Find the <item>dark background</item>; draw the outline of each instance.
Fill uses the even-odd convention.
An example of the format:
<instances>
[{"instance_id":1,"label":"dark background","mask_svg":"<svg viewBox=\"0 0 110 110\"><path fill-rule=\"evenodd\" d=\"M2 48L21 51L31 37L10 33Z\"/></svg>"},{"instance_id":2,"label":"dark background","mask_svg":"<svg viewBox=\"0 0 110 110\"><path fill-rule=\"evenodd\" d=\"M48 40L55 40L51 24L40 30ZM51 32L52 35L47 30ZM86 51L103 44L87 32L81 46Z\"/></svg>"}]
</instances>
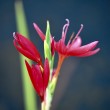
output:
<instances>
[{"instance_id":1,"label":"dark background","mask_svg":"<svg viewBox=\"0 0 110 110\"><path fill-rule=\"evenodd\" d=\"M63 64L59 78L58 85L56 89L55 96L53 101L51 110L106 110L110 110L110 57L109 59L110 53L110 12L110 0L23 0L27 21L28 26L30 35L32 41L34 41L36 45L39 49L43 55L43 44L40 38L38 36L32 24L34 21L38 24L45 34L46 22L48 19L50 22L52 35L54 35L57 40L60 38L63 25L66 23L65 20L67 17L70 21L69 31L67 35L67 41L72 32L77 32L80 27L80 23L84 24L84 28L80 35L83 40L83 44L85 44L97 40L99 40L98 48L99 46L102 50L97 54L93 56L85 58L81 58L71 57L65 60L64 64ZM15 19L14 4L15 0L0 0L0 110L24 110L23 100L22 85L19 57L18 53L13 45L13 38L12 36L13 32L17 31L16 26ZM42 43L42 47L40 44Z\"/></svg>"}]
</instances>

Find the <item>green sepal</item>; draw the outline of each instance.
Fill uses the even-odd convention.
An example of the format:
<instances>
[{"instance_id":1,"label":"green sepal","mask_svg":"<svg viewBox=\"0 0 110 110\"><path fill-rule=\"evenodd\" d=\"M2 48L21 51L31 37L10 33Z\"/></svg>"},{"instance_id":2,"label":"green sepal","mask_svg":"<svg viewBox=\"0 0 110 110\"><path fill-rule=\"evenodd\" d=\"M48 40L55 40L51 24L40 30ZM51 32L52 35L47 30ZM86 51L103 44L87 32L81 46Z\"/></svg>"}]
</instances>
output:
<instances>
[{"instance_id":1,"label":"green sepal","mask_svg":"<svg viewBox=\"0 0 110 110\"><path fill-rule=\"evenodd\" d=\"M50 49L51 45L50 47L51 42L50 39L51 35L50 32L50 28L49 21L47 21L47 25L46 34L46 39L45 39L47 43L49 46Z\"/></svg>"},{"instance_id":2,"label":"green sepal","mask_svg":"<svg viewBox=\"0 0 110 110\"><path fill-rule=\"evenodd\" d=\"M44 41L44 55L46 59L47 57L50 63L51 61L52 56L51 53L51 43L50 36L51 38L50 29L49 21L47 21L47 26L46 33L46 37Z\"/></svg>"},{"instance_id":3,"label":"green sepal","mask_svg":"<svg viewBox=\"0 0 110 110\"><path fill-rule=\"evenodd\" d=\"M44 50L45 60L47 57L50 62L51 60L51 50L49 46L46 41L45 39L44 41Z\"/></svg>"},{"instance_id":4,"label":"green sepal","mask_svg":"<svg viewBox=\"0 0 110 110\"><path fill-rule=\"evenodd\" d=\"M51 93L52 96L54 93L57 81L57 78L53 78L51 82L49 84L49 89Z\"/></svg>"}]
</instances>

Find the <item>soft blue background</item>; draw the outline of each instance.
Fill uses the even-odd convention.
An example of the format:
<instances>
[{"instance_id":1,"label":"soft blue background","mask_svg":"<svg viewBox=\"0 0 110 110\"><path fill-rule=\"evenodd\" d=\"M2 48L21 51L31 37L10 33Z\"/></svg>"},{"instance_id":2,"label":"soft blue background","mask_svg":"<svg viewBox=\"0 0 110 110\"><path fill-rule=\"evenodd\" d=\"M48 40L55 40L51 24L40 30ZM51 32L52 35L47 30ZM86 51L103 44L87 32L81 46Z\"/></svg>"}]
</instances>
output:
<instances>
[{"instance_id":1,"label":"soft blue background","mask_svg":"<svg viewBox=\"0 0 110 110\"><path fill-rule=\"evenodd\" d=\"M34 28L33 27L32 23L35 22L39 25L44 33L46 26L46 21L49 20L50 22L52 35L54 35L57 40L60 38L63 25L66 23L65 20L67 17L70 21L69 31L67 35L67 41L72 32L77 32L80 27L80 24L83 23L84 24L84 28L80 35L83 40L83 44L91 42L95 40L99 40L98 48L99 46L102 50L97 54L93 56L85 58L77 58L71 57L66 60L63 65L61 70L61 74L59 77L58 85L56 89L55 95L51 110L106 110L110 110L110 57L109 59L110 53L110 12L110 4L109 0L23 0L24 5L29 29L30 36L32 40L36 45L42 54L43 57L43 47L41 39L38 36ZM15 0L0 0L0 110L24 110L23 101L22 85L20 69L18 52L16 50L13 45L13 39L12 35L15 30L16 32L16 27L14 9L14 4ZM57 63L57 61L54 62Z\"/></svg>"}]
</instances>

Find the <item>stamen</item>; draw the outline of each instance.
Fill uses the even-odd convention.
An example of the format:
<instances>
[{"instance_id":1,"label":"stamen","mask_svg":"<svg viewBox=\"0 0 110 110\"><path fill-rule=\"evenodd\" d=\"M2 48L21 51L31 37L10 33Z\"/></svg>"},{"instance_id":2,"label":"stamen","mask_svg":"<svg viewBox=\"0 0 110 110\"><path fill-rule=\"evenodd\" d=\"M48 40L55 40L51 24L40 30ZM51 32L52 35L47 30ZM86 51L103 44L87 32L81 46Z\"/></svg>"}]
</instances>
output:
<instances>
[{"instance_id":1,"label":"stamen","mask_svg":"<svg viewBox=\"0 0 110 110\"><path fill-rule=\"evenodd\" d=\"M69 19L64 19L68 22L66 23L69 24Z\"/></svg>"},{"instance_id":2,"label":"stamen","mask_svg":"<svg viewBox=\"0 0 110 110\"><path fill-rule=\"evenodd\" d=\"M73 31L72 35L71 35L67 45L69 45L71 42L74 36L74 32Z\"/></svg>"},{"instance_id":3,"label":"stamen","mask_svg":"<svg viewBox=\"0 0 110 110\"><path fill-rule=\"evenodd\" d=\"M67 19L66 18L67 23L63 26L62 34L62 38L64 38L65 39L68 28L69 24L69 20Z\"/></svg>"},{"instance_id":4,"label":"stamen","mask_svg":"<svg viewBox=\"0 0 110 110\"><path fill-rule=\"evenodd\" d=\"M71 41L74 36L74 31L70 37L70 39Z\"/></svg>"},{"instance_id":5,"label":"stamen","mask_svg":"<svg viewBox=\"0 0 110 110\"><path fill-rule=\"evenodd\" d=\"M78 32L75 37L76 39L78 37L83 28L83 24L81 24L81 26Z\"/></svg>"}]
</instances>

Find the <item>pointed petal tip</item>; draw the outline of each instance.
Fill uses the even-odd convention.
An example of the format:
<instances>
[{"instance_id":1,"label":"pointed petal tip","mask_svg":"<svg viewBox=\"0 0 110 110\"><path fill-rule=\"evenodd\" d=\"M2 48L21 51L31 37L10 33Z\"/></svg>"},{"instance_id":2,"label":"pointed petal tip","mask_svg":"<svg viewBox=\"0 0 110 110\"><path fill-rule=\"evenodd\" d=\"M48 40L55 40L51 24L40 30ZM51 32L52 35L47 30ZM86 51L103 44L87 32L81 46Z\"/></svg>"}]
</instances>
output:
<instances>
[{"instance_id":1,"label":"pointed petal tip","mask_svg":"<svg viewBox=\"0 0 110 110\"><path fill-rule=\"evenodd\" d=\"M33 21L33 26L36 27L36 23L34 22Z\"/></svg>"},{"instance_id":2,"label":"pointed petal tip","mask_svg":"<svg viewBox=\"0 0 110 110\"><path fill-rule=\"evenodd\" d=\"M99 42L100 41L95 41L94 40L93 45L97 45Z\"/></svg>"},{"instance_id":3,"label":"pointed petal tip","mask_svg":"<svg viewBox=\"0 0 110 110\"><path fill-rule=\"evenodd\" d=\"M13 32L13 36L15 36L15 32Z\"/></svg>"},{"instance_id":4,"label":"pointed petal tip","mask_svg":"<svg viewBox=\"0 0 110 110\"><path fill-rule=\"evenodd\" d=\"M18 40L18 38L22 35L17 32L13 32L13 35L14 39Z\"/></svg>"},{"instance_id":5,"label":"pointed petal tip","mask_svg":"<svg viewBox=\"0 0 110 110\"><path fill-rule=\"evenodd\" d=\"M25 64L29 73L30 73L31 67L26 59L25 60Z\"/></svg>"},{"instance_id":6,"label":"pointed petal tip","mask_svg":"<svg viewBox=\"0 0 110 110\"><path fill-rule=\"evenodd\" d=\"M90 56L97 54L100 50L100 48L98 48L92 51L90 51L90 55L88 53L88 56Z\"/></svg>"},{"instance_id":7,"label":"pointed petal tip","mask_svg":"<svg viewBox=\"0 0 110 110\"><path fill-rule=\"evenodd\" d=\"M100 50L100 48L95 49L97 50L98 53Z\"/></svg>"},{"instance_id":8,"label":"pointed petal tip","mask_svg":"<svg viewBox=\"0 0 110 110\"><path fill-rule=\"evenodd\" d=\"M25 64L27 68L30 66L25 58Z\"/></svg>"},{"instance_id":9,"label":"pointed petal tip","mask_svg":"<svg viewBox=\"0 0 110 110\"><path fill-rule=\"evenodd\" d=\"M25 58L25 63L27 63L27 60Z\"/></svg>"},{"instance_id":10,"label":"pointed petal tip","mask_svg":"<svg viewBox=\"0 0 110 110\"><path fill-rule=\"evenodd\" d=\"M45 34L44 34L36 23L33 23L33 25L38 34L43 41L44 41L45 37Z\"/></svg>"},{"instance_id":11,"label":"pointed petal tip","mask_svg":"<svg viewBox=\"0 0 110 110\"><path fill-rule=\"evenodd\" d=\"M34 21L33 24L33 25L36 30L38 30L39 27L38 26Z\"/></svg>"},{"instance_id":12,"label":"pointed petal tip","mask_svg":"<svg viewBox=\"0 0 110 110\"><path fill-rule=\"evenodd\" d=\"M95 41L97 43L100 41Z\"/></svg>"},{"instance_id":13,"label":"pointed petal tip","mask_svg":"<svg viewBox=\"0 0 110 110\"><path fill-rule=\"evenodd\" d=\"M95 48L97 45L99 41L96 41L92 42L86 45L88 45L92 48L90 50Z\"/></svg>"},{"instance_id":14,"label":"pointed petal tip","mask_svg":"<svg viewBox=\"0 0 110 110\"><path fill-rule=\"evenodd\" d=\"M76 56L79 57L87 57L97 54L100 50L100 48L98 48L92 51L87 52L87 53L80 55Z\"/></svg>"},{"instance_id":15,"label":"pointed petal tip","mask_svg":"<svg viewBox=\"0 0 110 110\"><path fill-rule=\"evenodd\" d=\"M13 32L13 38L16 39L16 32Z\"/></svg>"}]
</instances>

